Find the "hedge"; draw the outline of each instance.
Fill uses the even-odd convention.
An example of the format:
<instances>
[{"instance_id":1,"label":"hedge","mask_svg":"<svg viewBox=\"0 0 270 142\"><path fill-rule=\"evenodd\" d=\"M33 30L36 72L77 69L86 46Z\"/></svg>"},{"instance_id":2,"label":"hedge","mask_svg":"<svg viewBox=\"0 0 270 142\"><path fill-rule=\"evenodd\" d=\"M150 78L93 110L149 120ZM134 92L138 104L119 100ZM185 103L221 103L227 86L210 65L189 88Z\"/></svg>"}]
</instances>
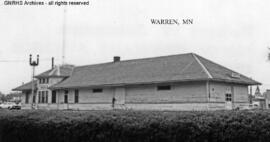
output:
<instances>
[{"instance_id":1,"label":"hedge","mask_svg":"<svg viewBox=\"0 0 270 142\"><path fill-rule=\"evenodd\" d=\"M0 142L87 142L153 142L163 142L198 141L202 142L227 141L270 141L270 112L261 110L253 111L227 111L177 112L139 111L63 111L27 110L15 111L0 110Z\"/></svg>"}]
</instances>

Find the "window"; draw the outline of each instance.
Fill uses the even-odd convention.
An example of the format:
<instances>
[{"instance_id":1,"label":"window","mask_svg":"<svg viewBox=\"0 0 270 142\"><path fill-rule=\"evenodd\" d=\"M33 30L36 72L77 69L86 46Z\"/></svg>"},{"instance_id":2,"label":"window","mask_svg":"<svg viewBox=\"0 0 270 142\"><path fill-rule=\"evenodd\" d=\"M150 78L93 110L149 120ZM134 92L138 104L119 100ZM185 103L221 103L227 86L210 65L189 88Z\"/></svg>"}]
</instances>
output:
<instances>
[{"instance_id":1,"label":"window","mask_svg":"<svg viewBox=\"0 0 270 142\"><path fill-rule=\"evenodd\" d=\"M42 95L41 97L41 91L39 91L38 94L38 102L41 103L41 99Z\"/></svg>"},{"instance_id":2,"label":"window","mask_svg":"<svg viewBox=\"0 0 270 142\"><path fill-rule=\"evenodd\" d=\"M68 90L65 90L64 93L65 94L64 97L64 103L68 103Z\"/></svg>"},{"instance_id":3,"label":"window","mask_svg":"<svg viewBox=\"0 0 270 142\"><path fill-rule=\"evenodd\" d=\"M48 103L48 91L39 91L38 94L38 103Z\"/></svg>"},{"instance_id":4,"label":"window","mask_svg":"<svg viewBox=\"0 0 270 142\"><path fill-rule=\"evenodd\" d=\"M79 90L76 89L75 91L75 95L74 98L75 96L74 101L76 103L80 102L79 101Z\"/></svg>"},{"instance_id":5,"label":"window","mask_svg":"<svg viewBox=\"0 0 270 142\"><path fill-rule=\"evenodd\" d=\"M39 83L42 84L44 83L44 79L42 78L41 78Z\"/></svg>"},{"instance_id":6,"label":"window","mask_svg":"<svg viewBox=\"0 0 270 142\"><path fill-rule=\"evenodd\" d=\"M157 86L157 90L160 91L171 90L171 86L169 85L160 85L162 86Z\"/></svg>"},{"instance_id":7,"label":"window","mask_svg":"<svg viewBox=\"0 0 270 142\"><path fill-rule=\"evenodd\" d=\"M95 88L97 89L93 89L92 92L95 93L102 93L103 91L103 89L99 88Z\"/></svg>"},{"instance_id":8,"label":"window","mask_svg":"<svg viewBox=\"0 0 270 142\"><path fill-rule=\"evenodd\" d=\"M48 84L49 82L49 78L41 78L40 80L39 78L39 83L42 84Z\"/></svg>"},{"instance_id":9,"label":"window","mask_svg":"<svg viewBox=\"0 0 270 142\"><path fill-rule=\"evenodd\" d=\"M45 99L45 92L43 90L41 94L42 94L41 104L42 103L44 103Z\"/></svg>"},{"instance_id":10,"label":"window","mask_svg":"<svg viewBox=\"0 0 270 142\"><path fill-rule=\"evenodd\" d=\"M56 91L52 91L52 103L56 103Z\"/></svg>"},{"instance_id":11,"label":"window","mask_svg":"<svg viewBox=\"0 0 270 142\"><path fill-rule=\"evenodd\" d=\"M225 98L226 102L231 102L232 100L232 94L227 93L226 95L225 93Z\"/></svg>"},{"instance_id":12,"label":"window","mask_svg":"<svg viewBox=\"0 0 270 142\"><path fill-rule=\"evenodd\" d=\"M45 101L43 102L48 103L48 91L45 91Z\"/></svg>"}]
</instances>

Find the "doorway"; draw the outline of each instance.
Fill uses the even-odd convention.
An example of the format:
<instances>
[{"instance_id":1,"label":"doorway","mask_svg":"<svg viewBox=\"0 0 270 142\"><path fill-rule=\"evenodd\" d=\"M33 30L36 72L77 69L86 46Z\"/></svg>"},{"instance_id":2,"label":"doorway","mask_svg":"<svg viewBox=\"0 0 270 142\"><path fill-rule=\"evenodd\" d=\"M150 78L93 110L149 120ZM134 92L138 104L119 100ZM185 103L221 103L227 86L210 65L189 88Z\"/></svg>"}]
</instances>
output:
<instances>
[{"instance_id":1,"label":"doorway","mask_svg":"<svg viewBox=\"0 0 270 142\"><path fill-rule=\"evenodd\" d=\"M125 88L115 88L114 97L113 96L112 106L115 108L119 108L119 109L123 107L124 107L125 101L125 95L126 91L125 93Z\"/></svg>"},{"instance_id":2,"label":"doorway","mask_svg":"<svg viewBox=\"0 0 270 142\"><path fill-rule=\"evenodd\" d=\"M225 109L230 109L231 111L232 107L232 93L226 93L225 96Z\"/></svg>"}]
</instances>

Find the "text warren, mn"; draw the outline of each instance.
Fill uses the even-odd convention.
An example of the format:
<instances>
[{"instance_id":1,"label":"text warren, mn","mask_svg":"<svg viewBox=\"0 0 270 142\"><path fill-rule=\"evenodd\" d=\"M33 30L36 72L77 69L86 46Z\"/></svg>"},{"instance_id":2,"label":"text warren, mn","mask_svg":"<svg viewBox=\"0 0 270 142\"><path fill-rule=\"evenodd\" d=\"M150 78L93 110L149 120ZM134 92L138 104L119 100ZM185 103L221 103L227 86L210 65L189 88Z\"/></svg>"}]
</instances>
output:
<instances>
[{"instance_id":1,"label":"text warren, mn","mask_svg":"<svg viewBox=\"0 0 270 142\"><path fill-rule=\"evenodd\" d=\"M173 25L188 24L193 24L193 19L181 19L183 20L175 19L151 19L150 22L151 20L151 24L162 25ZM182 22L179 22L180 21Z\"/></svg>"}]
</instances>

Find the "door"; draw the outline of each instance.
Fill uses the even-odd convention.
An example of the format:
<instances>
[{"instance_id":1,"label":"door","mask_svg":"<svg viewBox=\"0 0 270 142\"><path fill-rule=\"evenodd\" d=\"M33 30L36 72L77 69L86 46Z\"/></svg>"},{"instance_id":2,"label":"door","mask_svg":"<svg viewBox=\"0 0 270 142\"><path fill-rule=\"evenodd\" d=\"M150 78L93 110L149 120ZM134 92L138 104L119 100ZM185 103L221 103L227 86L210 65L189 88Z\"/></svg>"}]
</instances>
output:
<instances>
[{"instance_id":1,"label":"door","mask_svg":"<svg viewBox=\"0 0 270 142\"><path fill-rule=\"evenodd\" d=\"M228 86L227 88L226 86L225 97L225 109L232 110L233 108L233 102L234 90L233 86Z\"/></svg>"},{"instance_id":2,"label":"door","mask_svg":"<svg viewBox=\"0 0 270 142\"><path fill-rule=\"evenodd\" d=\"M225 96L225 109L232 109L232 94L226 93Z\"/></svg>"},{"instance_id":3,"label":"door","mask_svg":"<svg viewBox=\"0 0 270 142\"><path fill-rule=\"evenodd\" d=\"M52 98L51 102L54 103L56 103L56 91L52 91Z\"/></svg>"},{"instance_id":4,"label":"door","mask_svg":"<svg viewBox=\"0 0 270 142\"><path fill-rule=\"evenodd\" d=\"M68 102L68 95L66 93L64 96L64 103L67 104Z\"/></svg>"},{"instance_id":5,"label":"door","mask_svg":"<svg viewBox=\"0 0 270 142\"><path fill-rule=\"evenodd\" d=\"M229 109L229 110L233 109L233 102L234 90L233 86L228 87L226 88L225 97L225 109Z\"/></svg>"},{"instance_id":6,"label":"door","mask_svg":"<svg viewBox=\"0 0 270 142\"><path fill-rule=\"evenodd\" d=\"M69 109L69 105L68 102L69 104L68 97L68 92L69 94L68 90L65 90L64 93L64 102L63 106L64 104L64 109Z\"/></svg>"},{"instance_id":7,"label":"door","mask_svg":"<svg viewBox=\"0 0 270 142\"><path fill-rule=\"evenodd\" d=\"M113 102L112 106L116 108L122 108L124 106L125 102L125 88L115 88L114 98L113 99L112 104Z\"/></svg>"}]
</instances>

